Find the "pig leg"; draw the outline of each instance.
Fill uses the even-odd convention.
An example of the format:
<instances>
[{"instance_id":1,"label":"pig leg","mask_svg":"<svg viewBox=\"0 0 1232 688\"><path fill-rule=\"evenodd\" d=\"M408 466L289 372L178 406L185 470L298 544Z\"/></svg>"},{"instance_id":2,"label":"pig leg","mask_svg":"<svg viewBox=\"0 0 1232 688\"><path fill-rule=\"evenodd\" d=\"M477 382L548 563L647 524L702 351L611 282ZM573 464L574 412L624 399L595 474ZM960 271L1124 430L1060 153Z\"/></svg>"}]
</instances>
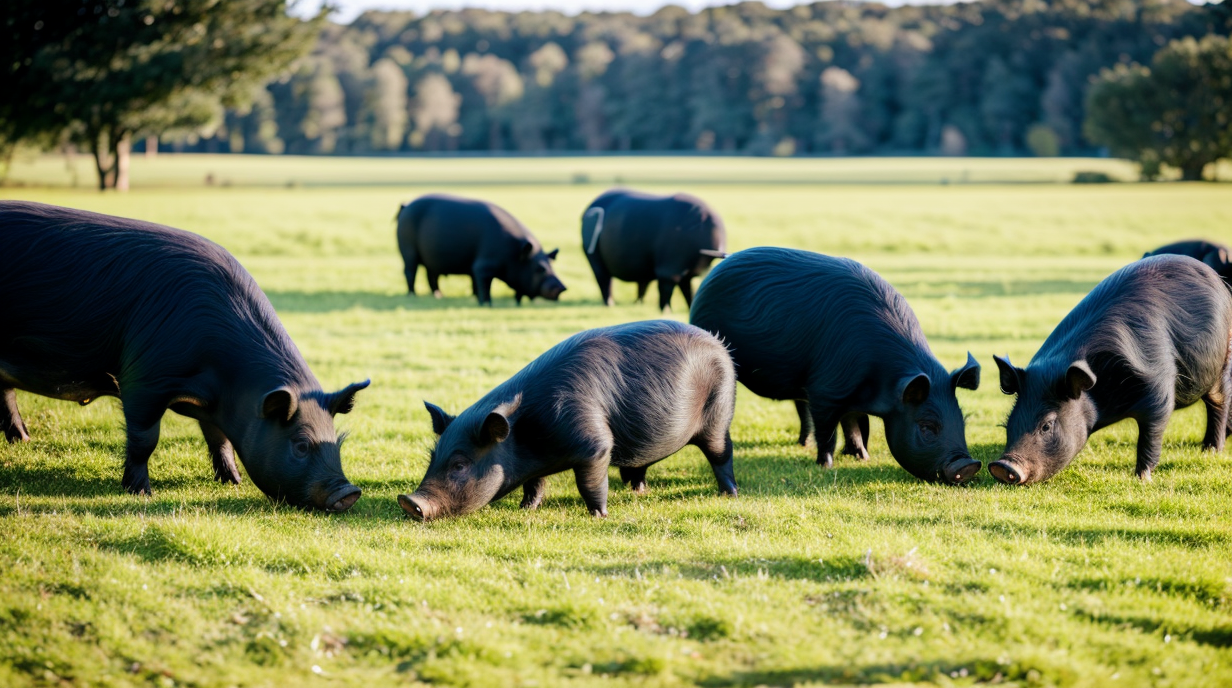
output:
<instances>
[{"instance_id":1,"label":"pig leg","mask_svg":"<svg viewBox=\"0 0 1232 688\"><path fill-rule=\"evenodd\" d=\"M592 516L601 517L607 517L606 507L608 492L608 469L610 457L606 452L603 456L594 458L578 464L574 467L575 479L579 492Z\"/></svg>"},{"instance_id":2,"label":"pig leg","mask_svg":"<svg viewBox=\"0 0 1232 688\"><path fill-rule=\"evenodd\" d=\"M473 274L479 305L487 305L491 306L491 287L496 275L484 270L475 270Z\"/></svg>"},{"instance_id":3,"label":"pig leg","mask_svg":"<svg viewBox=\"0 0 1232 688\"><path fill-rule=\"evenodd\" d=\"M636 494L642 495L648 493L648 488L645 479L648 466L643 466L639 467L620 467L619 471L622 482L629 485L631 490Z\"/></svg>"},{"instance_id":4,"label":"pig leg","mask_svg":"<svg viewBox=\"0 0 1232 688\"><path fill-rule=\"evenodd\" d=\"M1226 368L1213 389L1208 392L1203 398L1207 411L1207 423L1205 436L1203 442L1203 448L1217 452L1223 451L1228 430L1230 413L1229 407L1232 402L1232 370Z\"/></svg>"},{"instance_id":5,"label":"pig leg","mask_svg":"<svg viewBox=\"0 0 1232 688\"><path fill-rule=\"evenodd\" d=\"M122 398L125 416L127 440L125 468L121 484L129 493L151 495L151 489L148 473L148 461L155 449L159 440L161 419L165 411L165 405L152 403L147 399Z\"/></svg>"},{"instance_id":6,"label":"pig leg","mask_svg":"<svg viewBox=\"0 0 1232 688\"><path fill-rule=\"evenodd\" d=\"M223 483L240 484L242 480L235 464L233 446L222 430L215 425L207 421L201 420L199 424L208 447L214 468L214 477L216 481Z\"/></svg>"},{"instance_id":7,"label":"pig leg","mask_svg":"<svg viewBox=\"0 0 1232 688\"><path fill-rule=\"evenodd\" d=\"M680 280L679 285L680 289L688 307L691 307L691 305L693 294L691 281L691 277L687 276L687 275Z\"/></svg>"},{"instance_id":8,"label":"pig leg","mask_svg":"<svg viewBox=\"0 0 1232 688\"><path fill-rule=\"evenodd\" d=\"M418 267L418 257L416 252L412 249L404 255L405 266L404 273L408 288L408 295L415 296L415 280Z\"/></svg>"},{"instance_id":9,"label":"pig leg","mask_svg":"<svg viewBox=\"0 0 1232 688\"><path fill-rule=\"evenodd\" d=\"M697 445L709 462L715 475L721 493L735 497L738 491L733 468L733 446L729 431L725 431L721 441L703 442Z\"/></svg>"},{"instance_id":10,"label":"pig leg","mask_svg":"<svg viewBox=\"0 0 1232 688\"><path fill-rule=\"evenodd\" d=\"M612 285L613 277L603 264L593 255L588 258L593 271L600 291L601 297L605 305L610 306L614 306L614 299L612 295Z\"/></svg>"},{"instance_id":11,"label":"pig leg","mask_svg":"<svg viewBox=\"0 0 1232 688\"><path fill-rule=\"evenodd\" d=\"M658 278L659 300L660 312L665 312L670 311L670 304L673 292L677 285L675 280L671 278Z\"/></svg>"},{"instance_id":12,"label":"pig leg","mask_svg":"<svg viewBox=\"0 0 1232 688\"><path fill-rule=\"evenodd\" d=\"M638 282L637 287L637 296L636 303L643 303L645 295L650 285L649 280L644 282Z\"/></svg>"},{"instance_id":13,"label":"pig leg","mask_svg":"<svg viewBox=\"0 0 1232 688\"><path fill-rule=\"evenodd\" d=\"M530 510L536 509L541 503L546 493L546 479L542 477L537 477L523 484L523 498L519 508Z\"/></svg>"},{"instance_id":14,"label":"pig leg","mask_svg":"<svg viewBox=\"0 0 1232 688\"><path fill-rule=\"evenodd\" d=\"M1145 481L1150 481L1153 469L1158 465L1161 457L1164 431L1168 420L1168 413L1158 417L1145 416L1138 419L1139 435L1137 446L1137 459L1136 472L1139 478Z\"/></svg>"},{"instance_id":15,"label":"pig leg","mask_svg":"<svg viewBox=\"0 0 1232 688\"><path fill-rule=\"evenodd\" d=\"M443 297L443 295L439 287L439 274L428 270L426 272L429 288L435 298L439 299Z\"/></svg>"},{"instance_id":16,"label":"pig leg","mask_svg":"<svg viewBox=\"0 0 1232 688\"><path fill-rule=\"evenodd\" d=\"M869 419L867 414L849 414L841 420L845 438L842 454L852 456L860 460L869 460L869 455L866 445L869 434Z\"/></svg>"},{"instance_id":17,"label":"pig leg","mask_svg":"<svg viewBox=\"0 0 1232 688\"><path fill-rule=\"evenodd\" d=\"M815 438L817 443L818 453L817 463L825 468L832 468L834 454L837 443L837 431L843 414L827 408L819 408L816 404L810 403L809 405L813 420Z\"/></svg>"},{"instance_id":18,"label":"pig leg","mask_svg":"<svg viewBox=\"0 0 1232 688\"><path fill-rule=\"evenodd\" d=\"M809 410L808 402L804 400L795 400L795 405L799 418L801 427L798 442L799 446L807 446L809 435L814 431L812 417Z\"/></svg>"},{"instance_id":19,"label":"pig leg","mask_svg":"<svg viewBox=\"0 0 1232 688\"><path fill-rule=\"evenodd\" d=\"M15 389L0 389L0 427L9 443L28 442L30 437L19 412L16 400Z\"/></svg>"}]
</instances>

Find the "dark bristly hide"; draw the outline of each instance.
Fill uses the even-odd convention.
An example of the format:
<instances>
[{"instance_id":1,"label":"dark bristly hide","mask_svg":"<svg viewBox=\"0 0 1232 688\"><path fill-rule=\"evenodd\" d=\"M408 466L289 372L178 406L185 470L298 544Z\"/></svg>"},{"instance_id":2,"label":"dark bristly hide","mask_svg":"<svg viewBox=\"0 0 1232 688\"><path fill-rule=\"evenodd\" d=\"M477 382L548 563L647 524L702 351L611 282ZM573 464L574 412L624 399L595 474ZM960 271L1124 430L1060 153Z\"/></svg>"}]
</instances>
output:
<instances>
[{"instance_id":1,"label":"dark bristly hide","mask_svg":"<svg viewBox=\"0 0 1232 688\"><path fill-rule=\"evenodd\" d=\"M0 428L11 443L30 439L16 404L14 389L85 404L103 395L120 397L128 431L123 487L134 493L150 493L147 461L158 443L160 420L167 409L198 420L214 463L215 477L222 482L240 482L234 458L238 456L256 485L271 498L298 506L340 511L350 508L361 492L344 478L332 415L349 412L364 381L332 394L324 392L250 274L224 249L196 235L155 224L34 203L3 200L0 211Z\"/></svg>"},{"instance_id":2,"label":"dark bristly hide","mask_svg":"<svg viewBox=\"0 0 1232 688\"><path fill-rule=\"evenodd\" d=\"M1025 369L1012 366L1008 359L997 357L1002 392L1018 396L1007 422L1007 446L1004 454L989 470L1001 483L1022 484L1045 481L1067 466L1082 448L1091 433L1129 417L1138 424L1137 475L1146 480L1160 460L1163 431L1173 411L1203 400L1207 406L1206 450L1222 451L1228 431L1228 407L1232 390L1232 295L1211 267L1185 256L1159 255L1134 262L1106 278L1061 321Z\"/></svg>"},{"instance_id":3,"label":"dark bristly hide","mask_svg":"<svg viewBox=\"0 0 1232 688\"><path fill-rule=\"evenodd\" d=\"M1226 245L1215 242L1195 239L1168 244L1145 254L1144 258L1161 255L1178 255L1189 256L1206 264L1216 271L1228 286L1232 290L1232 249Z\"/></svg>"},{"instance_id":4,"label":"dark bristly hide","mask_svg":"<svg viewBox=\"0 0 1232 688\"><path fill-rule=\"evenodd\" d=\"M646 468L689 445L697 446L711 463L722 493L736 495L729 430L735 403L735 374L727 350L712 334L674 321L647 321L585 331L559 343L456 417L426 402L438 440L425 476L413 494L398 497L402 508L417 521L470 513L522 486L522 508L536 508L544 497L545 476L573 469L579 491L592 515L606 516L609 465L619 466L621 478L639 493L645 491Z\"/></svg>"},{"instance_id":5,"label":"dark bristly hide","mask_svg":"<svg viewBox=\"0 0 1232 688\"><path fill-rule=\"evenodd\" d=\"M740 381L753 393L775 400L795 400L801 421L800 444L804 444L812 427L818 447L818 463L831 467L840 424L846 436L844 453L866 459L870 415L883 419L891 453L904 468L923 480L963 483L978 474L981 464L970 457L965 439L965 423L955 395L956 388L977 389L980 367L969 353L966 365L948 373L932 353L915 316L905 299L876 273L855 261L791 249L763 247L736 252L719 264L702 283L690 315L691 323L719 336L730 348Z\"/></svg>"},{"instance_id":6,"label":"dark bristly hide","mask_svg":"<svg viewBox=\"0 0 1232 688\"><path fill-rule=\"evenodd\" d=\"M480 305L491 305L491 286L494 279L500 279L515 291L515 301L520 305L523 297L557 300L566 287L555 273L552 264L558 254L558 248L545 254L540 243L524 225L502 208L487 202L440 194L424 195L401 208L397 216L397 237L409 293L415 295L414 284L418 266L425 266L429 288L440 299L439 276L450 274L471 275L473 292Z\"/></svg>"},{"instance_id":7,"label":"dark bristly hide","mask_svg":"<svg viewBox=\"0 0 1232 688\"><path fill-rule=\"evenodd\" d=\"M615 304L611 292L613 278L638 283L638 302L642 301L651 282L658 282L660 310L668 309L673 291L678 285L688 305L693 301L692 279L706 272L714 258L725 256L726 235L723 223L719 216L701 200L688 194L658 196L617 189L605 192L592 202L582 216L582 242L605 303L609 306Z\"/></svg>"}]
</instances>

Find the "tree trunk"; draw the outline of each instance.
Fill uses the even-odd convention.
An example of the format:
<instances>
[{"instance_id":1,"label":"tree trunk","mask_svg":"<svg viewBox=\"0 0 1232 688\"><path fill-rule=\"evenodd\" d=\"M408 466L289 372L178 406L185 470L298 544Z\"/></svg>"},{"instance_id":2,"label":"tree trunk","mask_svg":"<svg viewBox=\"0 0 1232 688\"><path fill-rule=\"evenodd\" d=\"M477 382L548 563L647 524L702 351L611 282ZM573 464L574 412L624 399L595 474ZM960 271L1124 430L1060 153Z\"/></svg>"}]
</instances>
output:
<instances>
[{"instance_id":1,"label":"tree trunk","mask_svg":"<svg viewBox=\"0 0 1232 688\"><path fill-rule=\"evenodd\" d=\"M158 153L158 144L159 140L157 136L148 136L145 140L145 158L155 158Z\"/></svg>"},{"instance_id":2,"label":"tree trunk","mask_svg":"<svg viewBox=\"0 0 1232 688\"><path fill-rule=\"evenodd\" d=\"M108 187L109 168L106 159L106 147L102 140L102 132L90 132L88 137L90 142L90 149L94 160L98 178L99 190L104 192Z\"/></svg>"},{"instance_id":3,"label":"tree trunk","mask_svg":"<svg viewBox=\"0 0 1232 688\"><path fill-rule=\"evenodd\" d=\"M114 162L114 187L117 191L124 192L129 191L129 164L131 156L131 137L127 132L118 134L113 148Z\"/></svg>"},{"instance_id":4,"label":"tree trunk","mask_svg":"<svg viewBox=\"0 0 1232 688\"><path fill-rule=\"evenodd\" d=\"M1182 179L1186 181L1203 181L1203 171L1207 163L1205 160L1199 160L1197 161L1188 161L1181 165Z\"/></svg>"}]
</instances>

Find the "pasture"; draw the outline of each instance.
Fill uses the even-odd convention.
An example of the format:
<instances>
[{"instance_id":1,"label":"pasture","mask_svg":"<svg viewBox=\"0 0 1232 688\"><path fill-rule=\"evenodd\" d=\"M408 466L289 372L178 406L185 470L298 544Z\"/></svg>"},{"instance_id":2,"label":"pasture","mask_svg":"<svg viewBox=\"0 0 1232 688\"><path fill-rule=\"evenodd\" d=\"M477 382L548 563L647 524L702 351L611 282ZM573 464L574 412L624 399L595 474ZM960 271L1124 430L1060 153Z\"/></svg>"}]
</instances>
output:
<instances>
[{"instance_id":1,"label":"pasture","mask_svg":"<svg viewBox=\"0 0 1232 688\"><path fill-rule=\"evenodd\" d=\"M920 483L893 461L876 418L868 463L840 457L828 472L814 465L815 447L797 447L795 408L740 391L733 431L739 499L721 499L701 453L691 447L649 470L649 495L632 495L613 472L608 519L589 518L568 473L551 478L547 500L536 512L520 511L515 495L463 519L420 524L405 519L394 498L422 478L433 437L423 399L457 412L555 343L582 329L660 316L652 304L633 305L634 285L618 284L616 308L604 308L579 244L579 213L613 181L653 191L689 190L710 202L726 220L730 250L777 244L852 257L880 272L909 299L941 363L957 368L970 350L984 367L979 391L959 391L972 455L986 465L1000 454L1010 399L998 391L994 352L1024 365L1057 322L1103 277L1157 245L1192 236L1232 239L1232 187L1225 184L1057 184L1077 170L1098 169L1129 179L1131 170L1110 161L791 161L728 159L264 159L163 156L134 162L134 191L124 196L68 187L0 188L0 198L33 200L156 221L199 233L225 246L251 271L327 390L371 376L354 412L338 420L351 435L343 451L344 469L365 495L350 512L335 516L278 508L253 487L216 485L197 424L169 413L150 467L153 498L130 497L119 488L124 436L118 400L84 406L17 394L34 441L0 451L0 685L368 686L379 685L745 685L848 684L1212 686L1232 684L1232 453L1212 456L1199 450L1205 417L1200 406L1174 414L1153 483L1133 477L1135 426L1126 422L1095 434L1071 467L1048 483L1025 488L1000 486L986 473L963 489ZM465 276L443 279L444 299L406 295L391 221L399 203L433 190L490 198L523 220L549 248L562 248L557 270L569 288L560 302L515 306L507 287L494 288L494 309L477 308ZM10 179L31 184L64 183L62 158L18 163ZM671 318L688 318L678 292Z\"/></svg>"}]
</instances>

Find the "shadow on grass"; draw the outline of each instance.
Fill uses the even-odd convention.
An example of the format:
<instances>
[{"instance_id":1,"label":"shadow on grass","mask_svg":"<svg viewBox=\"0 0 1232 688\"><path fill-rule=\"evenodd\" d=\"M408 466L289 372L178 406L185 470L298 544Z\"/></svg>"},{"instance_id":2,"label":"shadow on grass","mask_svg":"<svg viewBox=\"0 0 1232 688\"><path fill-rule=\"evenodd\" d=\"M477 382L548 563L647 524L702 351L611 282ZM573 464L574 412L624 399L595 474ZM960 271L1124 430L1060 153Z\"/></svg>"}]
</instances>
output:
<instances>
[{"instance_id":1,"label":"shadow on grass","mask_svg":"<svg viewBox=\"0 0 1232 688\"><path fill-rule=\"evenodd\" d=\"M267 291L267 296L278 312L295 313L327 313L359 309L378 311L406 310L423 311L458 309L480 309L477 298L473 296L450 295L439 299L423 293L413 296L406 293L393 294L378 292L354 291L324 291L316 292L294 291ZM554 308L560 305L582 307L603 305L598 299L567 301L562 304L541 299L532 301L526 300L520 307L511 296L494 296L491 308Z\"/></svg>"},{"instance_id":2,"label":"shadow on grass","mask_svg":"<svg viewBox=\"0 0 1232 688\"><path fill-rule=\"evenodd\" d=\"M965 686L970 680L977 683L1013 681L1025 678L1034 668L1015 663L1003 665L992 659L974 659L966 662L949 661L888 663L863 665L824 666L776 671L757 671L739 672L726 676L703 679L699 684L708 688L718 688L732 686L792 686L805 683L860 685L936 683L940 682L947 685L954 679L961 679Z\"/></svg>"},{"instance_id":3,"label":"shadow on grass","mask_svg":"<svg viewBox=\"0 0 1232 688\"><path fill-rule=\"evenodd\" d=\"M1188 639L1196 643L1217 648L1232 648L1232 626L1226 625L1195 627L1184 624L1171 624L1162 620L1143 617L1096 613L1082 611L1075 613L1078 617L1090 622L1111 627L1115 630L1123 630L1136 629L1147 634L1164 633L1176 636L1178 640Z\"/></svg>"}]
</instances>

